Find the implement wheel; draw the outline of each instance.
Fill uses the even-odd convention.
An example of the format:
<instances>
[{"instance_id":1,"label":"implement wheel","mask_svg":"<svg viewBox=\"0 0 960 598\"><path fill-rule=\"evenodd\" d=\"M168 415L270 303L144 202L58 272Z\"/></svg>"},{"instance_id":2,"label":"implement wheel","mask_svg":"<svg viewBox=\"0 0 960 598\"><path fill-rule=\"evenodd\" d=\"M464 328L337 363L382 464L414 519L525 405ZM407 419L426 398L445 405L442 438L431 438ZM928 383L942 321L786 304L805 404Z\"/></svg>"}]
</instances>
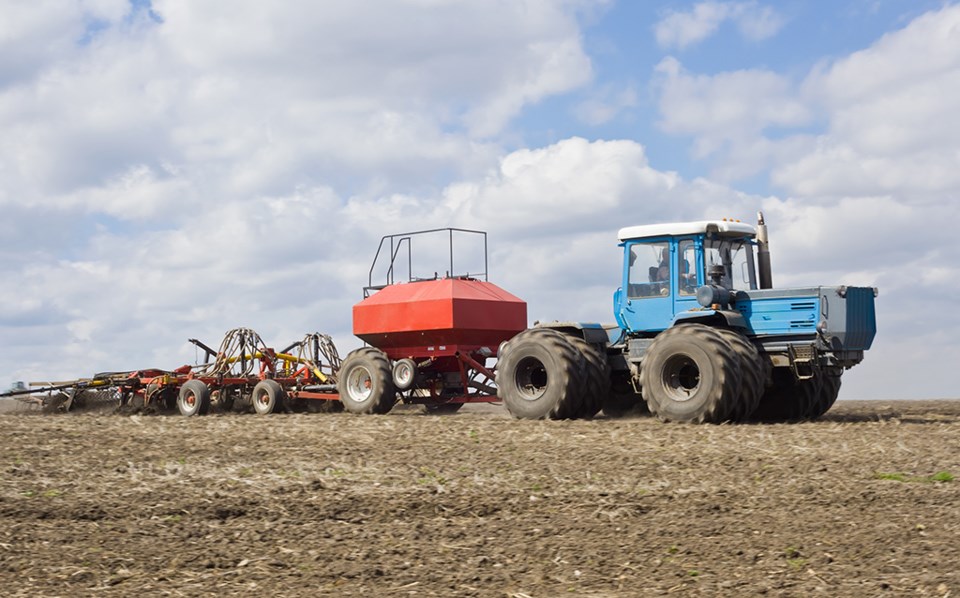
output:
<instances>
[{"instance_id":1,"label":"implement wheel","mask_svg":"<svg viewBox=\"0 0 960 598\"><path fill-rule=\"evenodd\" d=\"M585 387L583 358L562 333L549 329L531 329L518 334L504 345L498 357L496 382L498 387L497 394L513 417L524 419L572 419L579 415L581 407L581 394Z\"/></svg>"},{"instance_id":2,"label":"implement wheel","mask_svg":"<svg viewBox=\"0 0 960 598\"><path fill-rule=\"evenodd\" d=\"M393 364L392 371L392 378L395 388L400 391L405 391L409 389L413 386L416 379L417 371L417 365L412 359L406 358L397 361Z\"/></svg>"},{"instance_id":3,"label":"implement wheel","mask_svg":"<svg viewBox=\"0 0 960 598\"><path fill-rule=\"evenodd\" d=\"M389 360L384 353L376 349L366 347L350 353L342 364L339 374L338 391L345 410L357 414L386 414L392 409L396 401L396 392Z\"/></svg>"},{"instance_id":4,"label":"implement wheel","mask_svg":"<svg viewBox=\"0 0 960 598\"><path fill-rule=\"evenodd\" d=\"M204 415L209 411L210 405L210 392L206 384L199 380L188 380L180 388L177 400L177 407L182 416Z\"/></svg>"},{"instance_id":5,"label":"implement wheel","mask_svg":"<svg viewBox=\"0 0 960 598\"><path fill-rule=\"evenodd\" d=\"M699 324L677 325L659 334L651 344L643 362L640 376L643 396L652 412L664 421L703 423L717 423L727 420L735 413L741 389L740 358L731 346L716 329Z\"/></svg>"},{"instance_id":6,"label":"implement wheel","mask_svg":"<svg viewBox=\"0 0 960 598\"><path fill-rule=\"evenodd\" d=\"M265 379L257 383L254 387L251 396L251 401L255 412L259 415L265 415L283 410L286 395L279 383L271 379Z\"/></svg>"}]
</instances>

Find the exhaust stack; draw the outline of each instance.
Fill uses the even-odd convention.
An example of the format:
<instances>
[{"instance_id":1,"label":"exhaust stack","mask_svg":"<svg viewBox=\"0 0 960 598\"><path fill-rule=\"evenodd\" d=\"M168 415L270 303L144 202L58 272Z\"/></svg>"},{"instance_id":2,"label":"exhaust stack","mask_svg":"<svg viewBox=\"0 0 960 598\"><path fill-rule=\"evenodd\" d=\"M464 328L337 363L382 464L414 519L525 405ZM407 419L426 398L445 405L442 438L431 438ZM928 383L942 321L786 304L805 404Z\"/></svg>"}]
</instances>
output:
<instances>
[{"instance_id":1,"label":"exhaust stack","mask_svg":"<svg viewBox=\"0 0 960 598\"><path fill-rule=\"evenodd\" d=\"M769 242L767 229L762 212L758 212L757 238L758 248L758 263L759 285L760 289L767 289L772 288L772 271L770 259Z\"/></svg>"}]
</instances>

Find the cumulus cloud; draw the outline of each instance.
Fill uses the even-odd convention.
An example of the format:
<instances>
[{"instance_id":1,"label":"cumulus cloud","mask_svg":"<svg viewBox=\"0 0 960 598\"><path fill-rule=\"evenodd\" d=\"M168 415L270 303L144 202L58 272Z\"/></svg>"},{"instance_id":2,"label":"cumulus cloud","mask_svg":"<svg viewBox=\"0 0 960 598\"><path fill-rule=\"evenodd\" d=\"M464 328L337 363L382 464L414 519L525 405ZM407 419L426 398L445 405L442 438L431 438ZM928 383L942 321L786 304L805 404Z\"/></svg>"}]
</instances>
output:
<instances>
[{"instance_id":1,"label":"cumulus cloud","mask_svg":"<svg viewBox=\"0 0 960 598\"><path fill-rule=\"evenodd\" d=\"M713 175L726 180L749 176L766 169L777 154L791 153L797 144L779 144L765 143L764 133L772 129L787 129L805 125L813 120L815 111L798 96L796 84L786 77L768 70L751 69L707 75L689 73L675 57L666 57L656 66L654 83L659 95L660 128L669 133L694 137L693 156L700 159L719 157Z\"/></svg>"},{"instance_id":2,"label":"cumulus cloud","mask_svg":"<svg viewBox=\"0 0 960 598\"><path fill-rule=\"evenodd\" d=\"M715 33L725 21L732 21L740 32L747 40L758 41L774 36L782 27L785 21L782 16L771 7L762 5L757 2L723 2L711 0L697 3L688 11L669 10L654 26L655 39L662 48L675 48L681 50L701 42Z\"/></svg>"},{"instance_id":3,"label":"cumulus cloud","mask_svg":"<svg viewBox=\"0 0 960 598\"><path fill-rule=\"evenodd\" d=\"M279 344L315 328L329 329L350 346L349 307L365 281L369 248L382 233L434 223L446 226L455 215L440 191L452 181L482 180L503 154L498 144L511 119L529 104L578 87L590 80L592 65L582 48L577 15L605 2L419 2L234 3L229 12L209 2L154 0L147 9L121 0L41 1L7 6L0 33L0 206L3 210L0 273L7 282L0 290L0 329L5 340L3 375L31 378L55 365L60 374L86 375L91 368L141 366L157 357L163 366L189 335L211 340L233 325L253 325Z\"/></svg>"},{"instance_id":4,"label":"cumulus cloud","mask_svg":"<svg viewBox=\"0 0 960 598\"><path fill-rule=\"evenodd\" d=\"M792 192L808 195L836 196L853 193L878 194L894 193L916 203L956 193L960 177L956 164L960 149L960 118L951 99L960 93L960 6L950 6L921 16L902 29L886 35L870 47L817 69L803 81L803 94L828 118L828 128L803 155L777 165L772 174L773 181Z\"/></svg>"},{"instance_id":5,"label":"cumulus cloud","mask_svg":"<svg viewBox=\"0 0 960 598\"><path fill-rule=\"evenodd\" d=\"M751 69L706 75L688 72L675 57L664 58L654 70L662 130L693 138L692 156L709 161L715 176L729 182L769 171L772 181L791 195L838 198L856 194L910 196L913 203L955 190L960 172L954 166L959 149L960 123L950 99L960 92L960 58L955 37L960 23L960 6L949 6L917 18L903 29L888 34L866 49L820 65L800 80L768 70ZM822 134L813 131L824 125Z\"/></svg>"}]
</instances>

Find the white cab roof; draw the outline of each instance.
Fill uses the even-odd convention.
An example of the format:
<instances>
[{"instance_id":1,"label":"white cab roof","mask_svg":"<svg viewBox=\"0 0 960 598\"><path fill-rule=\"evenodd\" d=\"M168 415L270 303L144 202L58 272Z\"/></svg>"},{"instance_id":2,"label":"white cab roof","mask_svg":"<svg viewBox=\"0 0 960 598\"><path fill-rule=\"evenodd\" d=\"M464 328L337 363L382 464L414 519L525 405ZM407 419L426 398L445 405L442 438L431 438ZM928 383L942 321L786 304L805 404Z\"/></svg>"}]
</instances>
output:
<instances>
[{"instance_id":1,"label":"white cab roof","mask_svg":"<svg viewBox=\"0 0 960 598\"><path fill-rule=\"evenodd\" d=\"M620 229L617 235L620 241L643 238L669 236L693 235L713 232L723 235L735 236L740 237L745 236L754 237L756 233L755 226L738 221L728 220L711 220L682 223L667 223L633 226Z\"/></svg>"}]
</instances>

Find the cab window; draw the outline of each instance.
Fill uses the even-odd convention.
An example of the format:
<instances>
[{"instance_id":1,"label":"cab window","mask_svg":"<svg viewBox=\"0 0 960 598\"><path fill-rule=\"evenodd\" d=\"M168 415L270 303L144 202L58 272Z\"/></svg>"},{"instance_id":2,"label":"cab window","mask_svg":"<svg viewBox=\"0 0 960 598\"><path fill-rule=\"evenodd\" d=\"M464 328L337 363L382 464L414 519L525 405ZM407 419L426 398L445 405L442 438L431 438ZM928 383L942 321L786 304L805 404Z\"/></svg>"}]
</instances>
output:
<instances>
[{"instance_id":1,"label":"cab window","mask_svg":"<svg viewBox=\"0 0 960 598\"><path fill-rule=\"evenodd\" d=\"M638 243L630 245L630 262L628 288L628 298L634 298L660 297L669 295L670 291L669 244L665 242L657 242L653 243Z\"/></svg>"}]
</instances>

